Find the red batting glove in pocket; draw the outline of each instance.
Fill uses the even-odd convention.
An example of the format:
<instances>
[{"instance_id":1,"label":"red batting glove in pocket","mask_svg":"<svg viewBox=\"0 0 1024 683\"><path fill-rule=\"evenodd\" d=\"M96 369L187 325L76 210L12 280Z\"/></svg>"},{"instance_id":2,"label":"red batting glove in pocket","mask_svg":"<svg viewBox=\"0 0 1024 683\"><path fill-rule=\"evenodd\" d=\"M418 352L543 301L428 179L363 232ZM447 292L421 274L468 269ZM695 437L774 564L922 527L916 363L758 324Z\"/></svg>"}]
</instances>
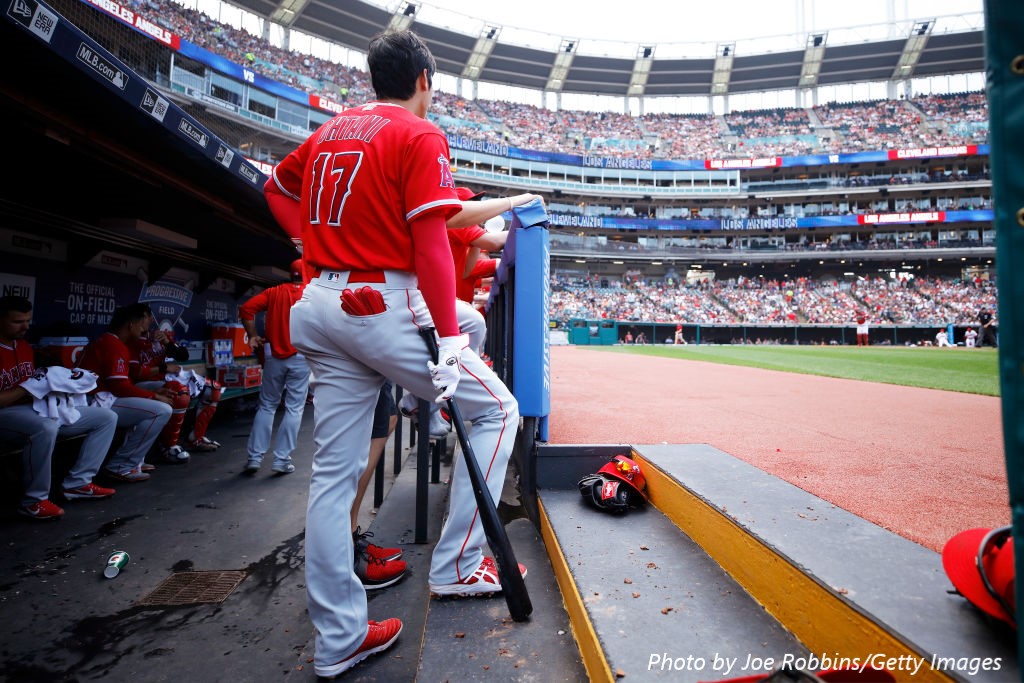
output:
<instances>
[{"instance_id":1,"label":"red batting glove in pocket","mask_svg":"<svg viewBox=\"0 0 1024 683\"><path fill-rule=\"evenodd\" d=\"M356 295L362 300L366 309L370 315L382 313L387 309L381 292L369 286L365 286L356 291Z\"/></svg>"},{"instance_id":2,"label":"red batting glove in pocket","mask_svg":"<svg viewBox=\"0 0 1024 683\"><path fill-rule=\"evenodd\" d=\"M355 291L348 289L343 290L341 297L341 308L350 315L360 317L382 313L387 309L380 292L367 285Z\"/></svg>"}]
</instances>

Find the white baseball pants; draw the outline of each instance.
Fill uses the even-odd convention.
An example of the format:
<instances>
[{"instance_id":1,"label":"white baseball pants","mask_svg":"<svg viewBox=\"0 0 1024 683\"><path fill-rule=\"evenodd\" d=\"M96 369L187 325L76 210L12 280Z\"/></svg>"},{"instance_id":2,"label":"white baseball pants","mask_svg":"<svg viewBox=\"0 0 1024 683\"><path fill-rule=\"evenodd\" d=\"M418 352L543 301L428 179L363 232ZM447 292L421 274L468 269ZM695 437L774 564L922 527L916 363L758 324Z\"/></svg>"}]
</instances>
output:
<instances>
[{"instance_id":1,"label":"white baseball pants","mask_svg":"<svg viewBox=\"0 0 1024 683\"><path fill-rule=\"evenodd\" d=\"M324 272L308 284L301 299L292 307L290 320L292 344L306 357L313 374L316 449L314 455L308 505L305 545L309 613L317 632L315 658L317 666L328 666L345 658L359 646L367 633L367 610L365 590L354 572L352 537L341 520L348 518L360 475L366 467L373 415L379 390L386 377L419 396L435 396L426 363L430 357L418 330L433 325L412 273L388 271L386 283L368 285L382 292L388 310L376 315L357 317L346 314L340 307L340 292L348 286L348 272ZM510 391L470 348L462 353L461 378L455 396L465 418L472 422L472 445L494 500L499 499L518 426L518 406ZM452 472L449 512L432 557L429 583L450 584L469 576L479 566L486 541L478 516L475 498L465 466L456 466Z\"/></svg>"}]
</instances>

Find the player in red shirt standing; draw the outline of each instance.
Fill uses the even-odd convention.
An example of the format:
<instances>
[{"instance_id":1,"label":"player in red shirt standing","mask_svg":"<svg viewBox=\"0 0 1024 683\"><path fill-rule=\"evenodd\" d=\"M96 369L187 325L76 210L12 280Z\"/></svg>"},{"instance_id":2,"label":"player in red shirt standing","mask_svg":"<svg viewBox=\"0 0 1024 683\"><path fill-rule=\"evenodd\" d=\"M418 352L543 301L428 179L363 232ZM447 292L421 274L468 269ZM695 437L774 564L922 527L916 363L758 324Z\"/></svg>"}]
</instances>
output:
<instances>
[{"instance_id":1,"label":"player in red shirt standing","mask_svg":"<svg viewBox=\"0 0 1024 683\"><path fill-rule=\"evenodd\" d=\"M57 420L40 415L34 410L30 393L21 385L35 373L33 348L24 340L32 319L32 303L23 297L0 296L0 438L24 443L22 459L23 498L18 508L20 514L36 520L54 520L64 516L64 510L49 500L51 482L52 454L58 435L84 435L77 460L63 481L64 496L68 499L103 499L115 494L115 490L98 486L91 482L103 462L115 433L117 418L110 410L92 406L78 407L79 418L70 424L62 424Z\"/></svg>"},{"instance_id":2,"label":"player in red shirt standing","mask_svg":"<svg viewBox=\"0 0 1024 683\"><path fill-rule=\"evenodd\" d=\"M538 195L524 194L506 198L482 199L484 192L475 193L467 187L456 187L456 194L462 203L462 210L447 221L447 235L455 269L456 285L456 314L460 332L468 336L469 346L479 355L483 355L487 324L482 314L473 304L476 281L481 277L493 276L499 259L485 259L491 268L476 269L481 251L497 251L504 247L508 234L504 229L503 212L536 199L541 199ZM430 406L430 439L444 439L452 426L441 415L440 406L435 403ZM400 408L405 417L412 417L418 413L419 396L407 392L402 400ZM502 229L498 230L484 229L483 224L496 220Z\"/></svg>"},{"instance_id":3,"label":"player in red shirt standing","mask_svg":"<svg viewBox=\"0 0 1024 683\"><path fill-rule=\"evenodd\" d=\"M396 619L368 623L365 591L353 569L352 536L339 532L339 521L349 514L360 474L365 469L376 398L386 376L419 396L456 397L472 426L473 447L494 498L499 497L518 424L518 407L514 397L460 335L455 312L455 273L446 235L446 220L461 209L451 173L447 141L439 129L424 119L431 104L435 62L427 46L410 30L378 34L369 44L368 65L378 100L335 115L277 166L265 189L270 207L288 234L301 236L304 260L314 275L291 313L292 343L305 355L313 374L316 443L306 525L306 575L310 616L316 628L315 673L334 677L370 655L388 648L397 638L403 625ZM486 542L466 468L457 466L452 473L449 513L432 556L429 582L433 594L491 594L501 589L493 561L482 554ZM433 365L418 331L433 326L439 336L439 362Z\"/></svg>"},{"instance_id":4,"label":"player in red shirt standing","mask_svg":"<svg viewBox=\"0 0 1024 683\"><path fill-rule=\"evenodd\" d=\"M869 346L869 327L867 313L863 310L858 310L856 313L856 321L857 325L856 330L857 346Z\"/></svg>"},{"instance_id":5,"label":"player in red shirt standing","mask_svg":"<svg viewBox=\"0 0 1024 683\"><path fill-rule=\"evenodd\" d=\"M102 404L111 399L109 407L118 415L117 427L129 430L125 442L108 461L103 472L108 478L123 482L138 482L148 480L151 475L141 470L145 457L171 416L174 399L171 389L163 388L153 392L136 386L130 381L129 370L131 356L127 344L138 340L148 328L149 317L142 303L115 309L107 331L88 345L79 360L78 366L93 371L99 376L97 395L93 398L94 404Z\"/></svg>"},{"instance_id":6,"label":"player in red shirt standing","mask_svg":"<svg viewBox=\"0 0 1024 683\"><path fill-rule=\"evenodd\" d=\"M274 420L283 395L285 402L285 412L273 444L274 459L271 470L279 474L290 474L296 469L291 461L291 454L295 447L307 397L310 371L305 359L291 343L290 326L290 312L293 305L302 295L305 288L301 258L291 263L291 281L269 288L250 298L240 307L239 316L255 353L267 341L272 352L265 359L258 407L247 444L248 459L244 469L248 474L259 471L264 456L270 447ZM265 337L257 333L255 322L256 314L266 311L264 327Z\"/></svg>"}]
</instances>

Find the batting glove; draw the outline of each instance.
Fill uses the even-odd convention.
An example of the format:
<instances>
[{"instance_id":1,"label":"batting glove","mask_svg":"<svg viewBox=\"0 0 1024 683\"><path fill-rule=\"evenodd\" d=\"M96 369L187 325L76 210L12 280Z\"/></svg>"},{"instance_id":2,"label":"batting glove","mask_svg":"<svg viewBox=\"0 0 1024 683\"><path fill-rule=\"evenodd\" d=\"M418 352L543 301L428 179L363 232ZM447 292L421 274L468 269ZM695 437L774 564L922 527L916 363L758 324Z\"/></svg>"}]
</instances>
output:
<instances>
[{"instance_id":1,"label":"batting glove","mask_svg":"<svg viewBox=\"0 0 1024 683\"><path fill-rule=\"evenodd\" d=\"M439 338L438 363L427 362L433 385L439 395L435 398L435 402L442 403L454 396L460 377L460 363L462 351L468 347L468 335L464 334L456 336Z\"/></svg>"}]
</instances>

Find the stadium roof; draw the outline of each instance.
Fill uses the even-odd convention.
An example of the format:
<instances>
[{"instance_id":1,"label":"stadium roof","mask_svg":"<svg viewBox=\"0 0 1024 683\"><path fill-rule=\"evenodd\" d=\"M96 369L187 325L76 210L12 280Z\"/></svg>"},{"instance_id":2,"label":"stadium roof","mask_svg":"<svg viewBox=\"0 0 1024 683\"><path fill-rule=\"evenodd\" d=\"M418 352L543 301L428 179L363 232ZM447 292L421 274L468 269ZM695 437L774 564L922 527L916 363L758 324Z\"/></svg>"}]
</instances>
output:
<instances>
[{"instance_id":1,"label":"stadium roof","mask_svg":"<svg viewBox=\"0 0 1024 683\"><path fill-rule=\"evenodd\" d=\"M539 90L614 96L691 96L752 92L873 81L904 80L908 78L984 71L983 30L932 34L934 22L917 22L903 38L830 46L825 43L826 35L808 35L808 49L760 54L736 54L733 46L718 45L718 54L709 54L706 58L658 59L656 46L639 47L636 59L576 54L576 41L565 40L556 51L502 43L500 31L472 35L416 21L417 4L403 1L395 13L360 0L234 0L230 2L260 16L364 53L371 36L390 27L410 27L426 40L437 60L440 72L477 80Z\"/></svg>"}]
</instances>

